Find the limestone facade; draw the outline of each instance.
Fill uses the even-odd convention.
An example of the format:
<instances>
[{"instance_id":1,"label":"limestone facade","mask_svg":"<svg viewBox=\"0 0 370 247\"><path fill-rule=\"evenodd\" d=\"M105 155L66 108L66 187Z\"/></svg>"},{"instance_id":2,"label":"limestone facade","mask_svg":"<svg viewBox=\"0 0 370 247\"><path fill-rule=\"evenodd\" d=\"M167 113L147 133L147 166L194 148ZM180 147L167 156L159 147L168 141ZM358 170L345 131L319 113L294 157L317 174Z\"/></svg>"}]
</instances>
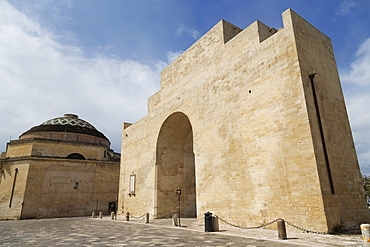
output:
<instances>
[{"instance_id":1,"label":"limestone facade","mask_svg":"<svg viewBox=\"0 0 370 247\"><path fill-rule=\"evenodd\" d=\"M119 166L119 155L110 149L110 142L105 136L86 121L80 119L75 115L67 114L63 117L56 118L39 125L34 127L22 134L18 140L13 140L8 143L6 152L2 153L0 160L1 164L0 189L0 219L17 219L91 215L92 211L101 211L106 214L110 210L108 205L116 202L118 194Z\"/></svg>"},{"instance_id":2,"label":"limestone facade","mask_svg":"<svg viewBox=\"0 0 370 247\"><path fill-rule=\"evenodd\" d=\"M161 89L148 100L148 115L132 125L124 124L122 139L120 180L118 211L122 217L127 211L134 215L141 215L148 211L153 218L166 218L177 212L178 198L175 193L178 188L182 190L181 200L181 217L196 217L202 222L205 212L209 211L232 223L245 226L256 226L280 217L307 229L329 232L338 225L349 226L370 220L365 198L362 181L335 60L331 40L289 8L282 14L283 28L276 30L257 21L243 30L223 20L218 23L161 73Z\"/></svg>"}]
</instances>

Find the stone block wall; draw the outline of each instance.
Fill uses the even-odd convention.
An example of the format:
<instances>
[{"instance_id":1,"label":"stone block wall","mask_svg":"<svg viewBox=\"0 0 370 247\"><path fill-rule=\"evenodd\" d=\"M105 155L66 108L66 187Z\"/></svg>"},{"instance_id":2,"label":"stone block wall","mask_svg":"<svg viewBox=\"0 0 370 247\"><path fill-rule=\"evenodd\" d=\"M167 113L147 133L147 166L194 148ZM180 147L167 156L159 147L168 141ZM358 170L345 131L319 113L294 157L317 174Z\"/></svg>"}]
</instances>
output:
<instances>
[{"instance_id":1,"label":"stone block wall","mask_svg":"<svg viewBox=\"0 0 370 247\"><path fill-rule=\"evenodd\" d=\"M109 202L115 202L118 195L119 164L117 162L85 161L39 158L29 158L24 160L8 161L2 166L4 170L0 185L0 219L17 219L59 217L89 215L97 209L107 215ZM11 206L9 206L13 183L15 183ZM16 167L18 169L17 176L18 177L14 178Z\"/></svg>"},{"instance_id":2,"label":"stone block wall","mask_svg":"<svg viewBox=\"0 0 370 247\"><path fill-rule=\"evenodd\" d=\"M176 212L174 205L177 199L175 189L193 181L184 171L194 169L195 191L187 198L183 194L182 205L193 205L190 198L195 196L196 214L201 222L204 212L211 211L232 223L247 226L255 226L281 217L302 227L320 231L329 231L337 224L350 225L369 218L363 192L359 183L361 179L330 40L291 10L283 12L284 27L277 31L257 21L242 30L222 20L162 72L161 89L148 100L148 116L130 126L125 125L122 138L119 210L122 216L126 211L138 216L148 211L154 218L167 217ZM336 188L335 195L331 194L328 184L327 167L323 158L323 140L320 136L318 120L309 76L315 73L320 82L316 96L320 96L319 108L323 111L322 124L325 128L324 134L332 167L332 180ZM136 177L135 196L129 193L130 177L133 173ZM167 125L168 120L176 123L177 119L184 119L176 124ZM176 155L170 154L167 150L176 150ZM187 120L190 124L192 137L186 134L190 132ZM173 172L173 176L166 176L168 171ZM163 132L167 132L166 138L162 138ZM191 149L186 144L192 142Z\"/></svg>"}]
</instances>

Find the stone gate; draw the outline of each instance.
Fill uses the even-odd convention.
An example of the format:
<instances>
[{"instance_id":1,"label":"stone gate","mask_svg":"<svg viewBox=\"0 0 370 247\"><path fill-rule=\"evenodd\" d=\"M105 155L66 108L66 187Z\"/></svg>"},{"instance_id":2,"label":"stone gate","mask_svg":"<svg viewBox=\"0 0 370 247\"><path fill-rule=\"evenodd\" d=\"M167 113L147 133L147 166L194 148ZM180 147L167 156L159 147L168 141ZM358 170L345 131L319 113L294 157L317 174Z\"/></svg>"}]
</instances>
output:
<instances>
[{"instance_id":1,"label":"stone gate","mask_svg":"<svg viewBox=\"0 0 370 247\"><path fill-rule=\"evenodd\" d=\"M148 115L132 125L124 124L122 140L121 168L119 196L119 214L129 212L134 215L141 215L148 211L153 218L166 218L177 212L177 202L176 189L181 189L181 217L197 217L201 221L205 212L210 211L232 223L247 226L255 226L281 217L304 228L321 231L329 231L334 227L340 225L348 226L369 220L362 181L333 51L330 39L294 12L289 9L282 14L284 27L277 30L257 21L243 30L223 20L218 23L161 73L161 89L148 100Z\"/></svg>"}]
</instances>

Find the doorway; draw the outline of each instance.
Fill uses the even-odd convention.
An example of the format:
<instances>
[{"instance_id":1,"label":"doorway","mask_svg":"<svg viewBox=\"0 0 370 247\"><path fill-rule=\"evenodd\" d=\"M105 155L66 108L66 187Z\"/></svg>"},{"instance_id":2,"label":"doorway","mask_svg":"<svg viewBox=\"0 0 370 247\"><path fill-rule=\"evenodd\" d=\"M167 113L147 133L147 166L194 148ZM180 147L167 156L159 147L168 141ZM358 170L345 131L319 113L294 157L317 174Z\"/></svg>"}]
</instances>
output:
<instances>
[{"instance_id":1,"label":"doorway","mask_svg":"<svg viewBox=\"0 0 370 247\"><path fill-rule=\"evenodd\" d=\"M196 192L195 169L195 162L193 150L193 133L191 124L188 118L184 113L177 112L170 115L164 122L159 133L157 142L156 159L156 179L155 218L167 218L178 212L178 197L176 194L176 189L181 189L180 204L180 217L196 218Z\"/></svg>"}]
</instances>

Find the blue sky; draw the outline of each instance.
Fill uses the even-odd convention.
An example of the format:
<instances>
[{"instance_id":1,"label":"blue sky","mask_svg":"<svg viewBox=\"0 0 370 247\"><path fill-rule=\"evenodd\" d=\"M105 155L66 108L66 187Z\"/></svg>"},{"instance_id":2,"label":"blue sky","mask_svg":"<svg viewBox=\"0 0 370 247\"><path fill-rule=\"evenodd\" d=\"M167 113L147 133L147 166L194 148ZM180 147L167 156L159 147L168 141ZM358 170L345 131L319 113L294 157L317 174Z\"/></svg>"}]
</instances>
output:
<instances>
[{"instance_id":1,"label":"blue sky","mask_svg":"<svg viewBox=\"0 0 370 247\"><path fill-rule=\"evenodd\" d=\"M366 0L247 0L56 0L0 0L0 91L2 95L0 99L0 141L4 146L0 150L5 152L5 146L10 138L15 139L26 130L47 120L68 113L74 113L93 124L111 140L113 149L120 152L121 126L123 122L135 122L146 115L147 98L159 90L160 71L216 24L219 20L223 19L243 29L257 19L271 27L278 28L282 27L281 13L287 9L291 8L333 40L333 45L347 105L362 173L370 175L370 114L367 108L370 104L370 1Z\"/></svg>"}]
</instances>

